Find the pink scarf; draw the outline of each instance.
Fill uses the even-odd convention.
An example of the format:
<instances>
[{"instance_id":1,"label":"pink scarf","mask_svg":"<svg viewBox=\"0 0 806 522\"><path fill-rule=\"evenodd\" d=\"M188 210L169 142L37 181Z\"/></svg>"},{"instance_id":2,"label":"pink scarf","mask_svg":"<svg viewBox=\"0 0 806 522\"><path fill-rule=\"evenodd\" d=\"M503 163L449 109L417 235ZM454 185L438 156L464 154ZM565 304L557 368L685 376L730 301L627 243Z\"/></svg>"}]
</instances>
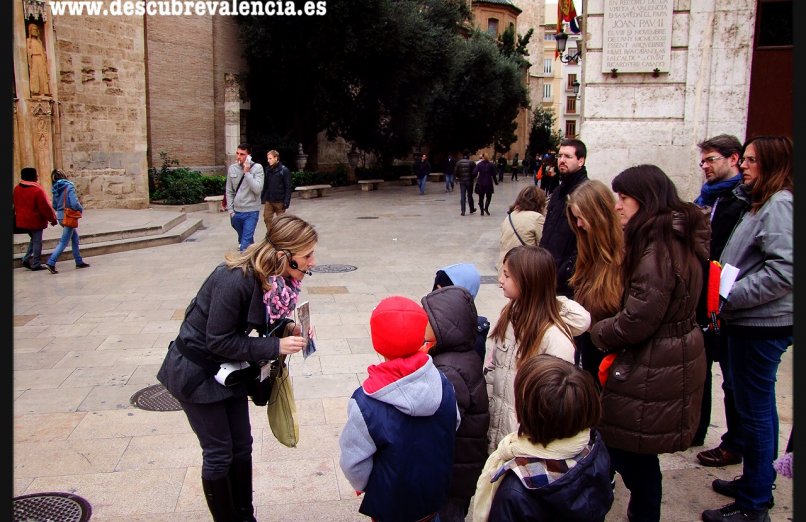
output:
<instances>
[{"instance_id":1,"label":"pink scarf","mask_svg":"<svg viewBox=\"0 0 806 522\"><path fill-rule=\"evenodd\" d=\"M290 316L295 308L298 296L301 290L301 282L291 277L275 276L269 276L268 281L272 287L268 291L264 293L263 302L266 304L270 323L274 323L278 319Z\"/></svg>"}]
</instances>

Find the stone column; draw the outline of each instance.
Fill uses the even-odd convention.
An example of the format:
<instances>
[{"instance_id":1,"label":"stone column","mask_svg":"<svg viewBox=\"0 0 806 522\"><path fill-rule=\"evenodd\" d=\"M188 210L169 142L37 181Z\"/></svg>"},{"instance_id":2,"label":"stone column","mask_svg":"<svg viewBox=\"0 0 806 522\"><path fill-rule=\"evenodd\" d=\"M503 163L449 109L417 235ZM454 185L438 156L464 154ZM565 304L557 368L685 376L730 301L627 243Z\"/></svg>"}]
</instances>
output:
<instances>
[{"instance_id":1,"label":"stone column","mask_svg":"<svg viewBox=\"0 0 806 522\"><path fill-rule=\"evenodd\" d=\"M225 151L226 155L225 162L226 167L235 162L235 154L237 146L240 141L241 130L240 119L240 113L243 101L241 94L241 80L238 74L232 73L225 73L224 109L225 139Z\"/></svg>"},{"instance_id":2,"label":"stone column","mask_svg":"<svg viewBox=\"0 0 806 522\"><path fill-rule=\"evenodd\" d=\"M39 180L43 187L49 190L50 184L50 174L54 167L53 158L52 119L53 113L51 100L29 100L30 111L32 119L31 123L34 159L34 165L39 175Z\"/></svg>"}]
</instances>

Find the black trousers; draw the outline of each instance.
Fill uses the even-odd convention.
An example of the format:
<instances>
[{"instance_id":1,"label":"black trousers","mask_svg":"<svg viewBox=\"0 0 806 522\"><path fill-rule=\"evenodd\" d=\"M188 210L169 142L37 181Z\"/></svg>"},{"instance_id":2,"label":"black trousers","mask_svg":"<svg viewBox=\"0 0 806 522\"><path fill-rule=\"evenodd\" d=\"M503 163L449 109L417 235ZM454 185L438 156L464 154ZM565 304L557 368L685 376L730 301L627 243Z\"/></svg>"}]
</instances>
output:
<instances>
[{"instance_id":1,"label":"black trousers","mask_svg":"<svg viewBox=\"0 0 806 522\"><path fill-rule=\"evenodd\" d=\"M628 517L631 522L660 522L660 517L662 493L662 476L660 468L658 454L640 454L607 446L611 461L611 476L618 472L622 477L624 483L630 492L630 498L628 506Z\"/></svg>"},{"instance_id":2,"label":"black trousers","mask_svg":"<svg viewBox=\"0 0 806 522\"><path fill-rule=\"evenodd\" d=\"M251 461L252 449L252 438L248 407L248 398L246 395L206 404L181 403L191 427L198 438L202 451L202 478L208 480L218 480L227 476L233 461Z\"/></svg>"},{"instance_id":3,"label":"black trousers","mask_svg":"<svg viewBox=\"0 0 806 522\"><path fill-rule=\"evenodd\" d=\"M491 201L492 194L488 193L484 194L478 194L478 205L481 210L488 211L489 206Z\"/></svg>"}]
</instances>

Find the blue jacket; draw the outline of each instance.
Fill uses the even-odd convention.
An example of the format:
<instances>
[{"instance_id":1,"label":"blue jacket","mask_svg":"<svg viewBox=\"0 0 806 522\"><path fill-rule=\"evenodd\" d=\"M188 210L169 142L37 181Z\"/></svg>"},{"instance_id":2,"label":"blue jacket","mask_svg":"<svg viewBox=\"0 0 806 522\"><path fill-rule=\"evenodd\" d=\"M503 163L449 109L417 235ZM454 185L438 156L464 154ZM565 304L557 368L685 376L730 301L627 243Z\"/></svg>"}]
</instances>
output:
<instances>
[{"instance_id":1,"label":"blue jacket","mask_svg":"<svg viewBox=\"0 0 806 522\"><path fill-rule=\"evenodd\" d=\"M79 201L76 193L74 184L70 181L66 179L58 179L52 187L52 206L56 212L57 220L61 221L64 216L65 198L64 194L66 190L66 206L71 209L83 212L83 207Z\"/></svg>"},{"instance_id":2,"label":"blue jacket","mask_svg":"<svg viewBox=\"0 0 806 522\"><path fill-rule=\"evenodd\" d=\"M511 471L506 472L492 502L489 517L489 521L529 521L552 522L581 521L588 522L603 521L611 507L614 499L610 478L610 459L600 435L596 433L594 443L589 446L589 453L578 461L575 466L563 471L562 461L550 467L553 475L562 475L545 485L545 476L519 478L517 474Z\"/></svg>"},{"instance_id":3,"label":"blue jacket","mask_svg":"<svg viewBox=\"0 0 806 522\"><path fill-rule=\"evenodd\" d=\"M450 382L435 366L430 356L419 352L409 357L390 360L368 368L369 377L353 394L348 404L348 418L340 437L340 466L354 490L365 492L359 512L382 522L413 522L439 510L446 499L452 471L455 435L459 420L454 391Z\"/></svg>"}]
</instances>

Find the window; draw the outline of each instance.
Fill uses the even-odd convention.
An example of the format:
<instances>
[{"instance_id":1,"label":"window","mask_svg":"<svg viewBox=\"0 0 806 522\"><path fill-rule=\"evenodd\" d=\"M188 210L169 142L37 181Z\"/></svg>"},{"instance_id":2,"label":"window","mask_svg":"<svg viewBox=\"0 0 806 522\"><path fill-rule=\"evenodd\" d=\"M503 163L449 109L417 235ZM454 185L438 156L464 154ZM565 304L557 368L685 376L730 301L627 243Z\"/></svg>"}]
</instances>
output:
<instances>
[{"instance_id":1,"label":"window","mask_svg":"<svg viewBox=\"0 0 806 522\"><path fill-rule=\"evenodd\" d=\"M549 58L545 59L544 60L543 73L545 74L552 75L553 60Z\"/></svg>"},{"instance_id":2,"label":"window","mask_svg":"<svg viewBox=\"0 0 806 522\"><path fill-rule=\"evenodd\" d=\"M574 138L576 135L576 121L574 120L568 120L567 122L566 120L565 133L565 137L568 138Z\"/></svg>"},{"instance_id":3,"label":"window","mask_svg":"<svg viewBox=\"0 0 806 522\"><path fill-rule=\"evenodd\" d=\"M566 111L568 114L572 114L576 113L576 96L568 96L566 102Z\"/></svg>"},{"instance_id":4,"label":"window","mask_svg":"<svg viewBox=\"0 0 806 522\"><path fill-rule=\"evenodd\" d=\"M550 84L544 84L543 87L543 99L546 100L551 100L552 98L552 85Z\"/></svg>"},{"instance_id":5,"label":"window","mask_svg":"<svg viewBox=\"0 0 806 522\"><path fill-rule=\"evenodd\" d=\"M577 79L577 75L575 74L568 74L567 79L567 89L573 91L573 84Z\"/></svg>"},{"instance_id":6,"label":"window","mask_svg":"<svg viewBox=\"0 0 806 522\"><path fill-rule=\"evenodd\" d=\"M544 35L544 41L549 41L554 42L555 40L554 35L556 34L553 29L546 29Z\"/></svg>"},{"instance_id":7,"label":"window","mask_svg":"<svg viewBox=\"0 0 806 522\"><path fill-rule=\"evenodd\" d=\"M498 19L494 18L489 18L488 21L487 27L487 31L490 35L495 36L499 35L498 34L498 23L499 23Z\"/></svg>"}]
</instances>

